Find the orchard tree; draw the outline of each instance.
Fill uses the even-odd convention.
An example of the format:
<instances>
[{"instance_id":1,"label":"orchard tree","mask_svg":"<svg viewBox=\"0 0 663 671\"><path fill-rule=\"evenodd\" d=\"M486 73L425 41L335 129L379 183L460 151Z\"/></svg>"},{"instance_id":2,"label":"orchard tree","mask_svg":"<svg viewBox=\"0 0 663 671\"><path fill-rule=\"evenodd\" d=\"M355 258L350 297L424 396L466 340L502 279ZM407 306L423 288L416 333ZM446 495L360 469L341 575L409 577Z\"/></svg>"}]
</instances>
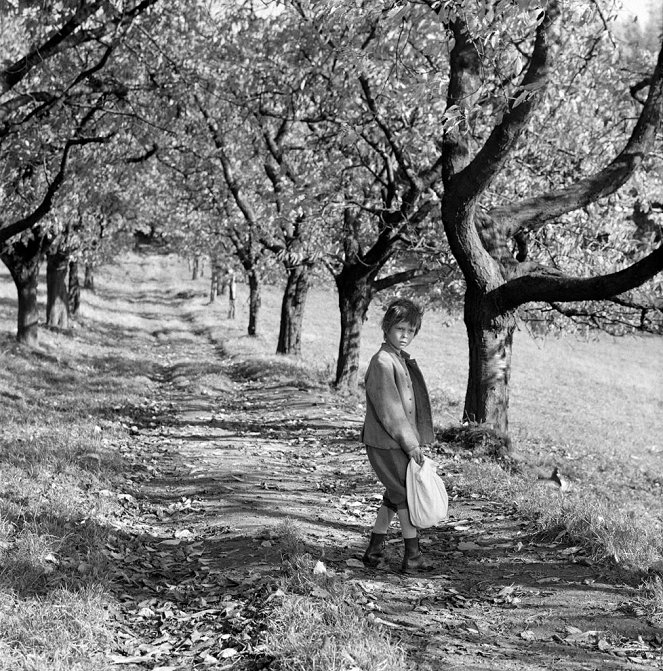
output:
<instances>
[{"instance_id":1,"label":"orchard tree","mask_svg":"<svg viewBox=\"0 0 663 671\"><path fill-rule=\"evenodd\" d=\"M327 3L286 2L272 19L273 28L263 37L263 51L257 50L257 59L264 58L272 65L269 84L260 95L262 117L293 130L294 148L302 144L308 153L304 162L301 148L296 154L306 174L314 178L300 184L304 203L324 203L317 225L322 231L316 242L338 290L341 326L335 383L339 387L356 388L361 331L369 306L375 294L427 271L422 260L407 268L398 263L400 253L420 247L440 202L432 187L441 177L441 160L430 125L436 106L441 116L445 102L421 85L439 69L439 59L429 57L430 35L382 25L383 12L378 3L364 3L353 15L352 30L348 30L342 16ZM415 96L421 99L421 107L413 112L404 101ZM281 171L290 180L293 169ZM286 166L297 165L296 159L289 159ZM428 9L419 7L422 18Z\"/></svg>"},{"instance_id":2,"label":"orchard tree","mask_svg":"<svg viewBox=\"0 0 663 671\"><path fill-rule=\"evenodd\" d=\"M202 38L197 47L205 56L196 59L197 67L184 71L185 80L195 83L195 95L189 97L189 120L201 120L193 125L208 133L191 133L190 125L186 136L199 146L198 157L208 156L224 183L217 186L218 194L225 190L231 198L226 203L233 222L237 212L244 220L243 225L231 224L227 234L247 275L250 291L250 306L258 306L256 268L263 263L264 250L271 252L285 270L286 279L282 303L277 353L298 355L301 351L301 333L304 308L312 271L321 254L317 249L321 237L320 214L323 208L319 176L307 142L308 131L304 125L295 121L306 76L289 57L292 28L257 15L248 3L208 19L200 29ZM214 39L223 23L232 25L222 40ZM255 335L255 326L251 322L249 332ZM213 155L204 145L213 146Z\"/></svg>"},{"instance_id":3,"label":"orchard tree","mask_svg":"<svg viewBox=\"0 0 663 671\"><path fill-rule=\"evenodd\" d=\"M157 0L128 1L117 4L96 0L91 2L67 1L53 4L49 11L22 4L6 6L0 27L3 36L0 72L0 167L3 176L2 207L3 214L0 220L0 256L9 269L18 291L18 340L33 344L37 341L36 277L47 234L44 222L65 179L68 160L77 147L107 139L108 129L102 121L103 114L119 104L127 95L127 88L120 78L127 70L117 66L118 49L127 37L135 20L152 6ZM112 61L115 66L115 76L103 73Z\"/></svg>"},{"instance_id":4,"label":"orchard tree","mask_svg":"<svg viewBox=\"0 0 663 671\"><path fill-rule=\"evenodd\" d=\"M528 259L526 237L548 225L565 226L565 216L617 193L654 149L663 105L663 51L645 83L648 92L634 125L619 121L616 131L622 130L623 144L614 156L594 155L604 165L590 174L581 170L550 191L498 206L491 205L489 189L511 169L507 161L522 148L535 153L533 122L536 110L564 103L564 96L592 96L593 79L585 72L568 70L567 85L554 91L548 86L555 74L574 29L599 30L589 44L585 68L607 35L592 3L561 7L556 0L544 4L522 3L525 12L504 3L499 11L476 2L429 3L432 11L448 30L450 51L447 108L460 116L461 123L443 135L443 158L442 225L466 281L464 316L469 342L469 373L463 418L488 425L506 434L508 427L507 411L512 342L517 308L534 301L550 303L611 299L644 283L663 268L663 250L661 246L615 271L587 277L569 275L557 266ZM508 62L509 55L517 65L506 80L497 65ZM628 89L612 94L620 101L628 98ZM609 116L616 106L614 99L611 108L593 110ZM487 64L494 64L492 81L486 78ZM598 152L596 145L583 148L586 153ZM518 144L525 137L531 144Z\"/></svg>"},{"instance_id":5,"label":"orchard tree","mask_svg":"<svg viewBox=\"0 0 663 671\"><path fill-rule=\"evenodd\" d=\"M401 248L404 236L416 244L418 226L439 209L441 226L465 281L464 317L468 333L469 369L464 418L506 432L512 341L518 307L534 303L557 305L580 300L602 300L618 297L649 280L661 270L661 247L622 258L622 266L606 272L598 261L585 266L579 277L570 272L564 258L547 264L535 253L544 230L564 248L562 229L587 217L588 237L598 234L595 207L603 208L652 153L661 120L661 62L652 63L650 71L628 82L615 65L620 56L610 34L611 3L595 0L560 6L556 0L488 3L483 0L429 0L419 3L292 3L288 5L300 21L302 61L310 63L306 90L312 104L304 120L313 133L339 195L333 204L342 218L339 252L338 293L355 294L356 310L348 300L347 314L361 315L382 264ZM359 332L345 341L356 351ZM353 379L352 367L347 376L339 369L337 379ZM340 348L339 366L346 356Z\"/></svg>"}]
</instances>

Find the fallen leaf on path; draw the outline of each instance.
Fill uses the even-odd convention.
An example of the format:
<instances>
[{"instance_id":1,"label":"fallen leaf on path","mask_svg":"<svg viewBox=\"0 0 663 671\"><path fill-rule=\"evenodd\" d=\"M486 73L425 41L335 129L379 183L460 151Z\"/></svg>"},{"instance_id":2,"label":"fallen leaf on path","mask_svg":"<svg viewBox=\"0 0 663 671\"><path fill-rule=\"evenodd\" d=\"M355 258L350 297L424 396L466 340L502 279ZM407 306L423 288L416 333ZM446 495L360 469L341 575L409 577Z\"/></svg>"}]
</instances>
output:
<instances>
[{"instance_id":1,"label":"fallen leaf on path","mask_svg":"<svg viewBox=\"0 0 663 671\"><path fill-rule=\"evenodd\" d=\"M117 655L112 655L109 660L114 664L133 664L142 662L146 661L146 657L142 656L134 656L128 657Z\"/></svg>"},{"instance_id":2,"label":"fallen leaf on path","mask_svg":"<svg viewBox=\"0 0 663 671\"><path fill-rule=\"evenodd\" d=\"M582 550L583 549L579 546L575 546L567 548L560 550L557 553L568 556L569 555L575 554Z\"/></svg>"},{"instance_id":3,"label":"fallen leaf on path","mask_svg":"<svg viewBox=\"0 0 663 671\"><path fill-rule=\"evenodd\" d=\"M357 559L353 558L350 558L346 560L346 565L347 565L354 568L363 568L364 566L363 562Z\"/></svg>"},{"instance_id":4,"label":"fallen leaf on path","mask_svg":"<svg viewBox=\"0 0 663 671\"><path fill-rule=\"evenodd\" d=\"M458 545L458 550L462 552L474 550L481 549L481 546L473 542L460 542Z\"/></svg>"}]
</instances>

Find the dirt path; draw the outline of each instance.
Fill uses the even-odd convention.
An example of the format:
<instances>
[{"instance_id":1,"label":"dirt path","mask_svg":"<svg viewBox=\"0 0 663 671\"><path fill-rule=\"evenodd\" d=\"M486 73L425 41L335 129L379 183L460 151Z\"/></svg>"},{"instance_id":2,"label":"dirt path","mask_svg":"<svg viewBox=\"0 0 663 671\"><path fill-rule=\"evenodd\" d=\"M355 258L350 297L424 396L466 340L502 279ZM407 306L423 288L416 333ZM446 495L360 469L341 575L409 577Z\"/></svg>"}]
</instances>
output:
<instances>
[{"instance_id":1,"label":"dirt path","mask_svg":"<svg viewBox=\"0 0 663 671\"><path fill-rule=\"evenodd\" d=\"M256 633L260 626L259 595L279 574L280 556L274 527L286 517L298 523L310 554L360 589L365 614L383 624L406 648L414 669L536 670L541 669L663 669L661 651L663 631L650 625L638 611L635 593L612 568L595 565L576 548L534 539L527 524L497 502L463 495L454 489L455 461L445 454L438 457L451 496L449 523L423 533L423 546L438 568L431 574L407 578L398 572L402 550L395 525L389 541L390 571L365 570L360 559L380 496L358 440L362 409L346 407L328 393L243 381L235 375L233 362L223 358L211 343L180 316L176 308L167 329L155 333L154 398L142 408L133 409L130 418L132 476L124 500L127 522L115 552L126 645L114 653L114 661L129 668L171 671L188 668L236 669L269 668L269 652L256 647Z\"/></svg>"}]
</instances>

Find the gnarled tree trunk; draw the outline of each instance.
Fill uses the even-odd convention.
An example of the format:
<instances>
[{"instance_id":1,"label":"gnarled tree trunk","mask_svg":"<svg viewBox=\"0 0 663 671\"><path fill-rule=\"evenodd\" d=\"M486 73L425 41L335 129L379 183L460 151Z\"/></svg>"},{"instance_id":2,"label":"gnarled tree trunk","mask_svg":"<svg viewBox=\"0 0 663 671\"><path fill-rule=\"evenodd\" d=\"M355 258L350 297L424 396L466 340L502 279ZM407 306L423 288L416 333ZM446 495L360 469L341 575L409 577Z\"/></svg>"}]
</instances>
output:
<instances>
[{"instance_id":1,"label":"gnarled tree trunk","mask_svg":"<svg viewBox=\"0 0 663 671\"><path fill-rule=\"evenodd\" d=\"M218 290L218 280L219 282L218 273L218 269L216 265L212 261L211 266L211 275L210 286L209 299L210 303L214 303Z\"/></svg>"},{"instance_id":2,"label":"gnarled tree trunk","mask_svg":"<svg viewBox=\"0 0 663 671\"><path fill-rule=\"evenodd\" d=\"M38 343L38 308L37 295L38 279L41 256L41 239L34 239L25 243L19 243L15 245L10 253L4 253L0 256L8 269L14 281L17 291L18 302L17 323L17 340L21 343L33 346Z\"/></svg>"},{"instance_id":3,"label":"gnarled tree trunk","mask_svg":"<svg viewBox=\"0 0 663 671\"><path fill-rule=\"evenodd\" d=\"M80 293L79 270L79 266L78 261L73 260L69 262L68 283L68 304L70 316L74 316L78 313L80 306Z\"/></svg>"},{"instance_id":4,"label":"gnarled tree trunk","mask_svg":"<svg viewBox=\"0 0 663 671\"><path fill-rule=\"evenodd\" d=\"M197 280L201 276L200 269L200 257L197 255L195 255L192 260L192 280Z\"/></svg>"},{"instance_id":5,"label":"gnarled tree trunk","mask_svg":"<svg viewBox=\"0 0 663 671\"><path fill-rule=\"evenodd\" d=\"M464 318L468 336L469 348L469 369L463 417L465 421L487 425L505 435L508 434L509 383L511 367L512 342L515 325L515 318L512 312L498 314L490 306L484 296L475 290L468 289L465 298Z\"/></svg>"},{"instance_id":6,"label":"gnarled tree trunk","mask_svg":"<svg viewBox=\"0 0 663 671\"><path fill-rule=\"evenodd\" d=\"M360 350L361 332L373 294L373 275L367 276L359 275L355 272L347 272L345 268L340 274L335 277L338 293L340 313L341 331L335 379L335 387L353 389L357 387Z\"/></svg>"},{"instance_id":7,"label":"gnarled tree trunk","mask_svg":"<svg viewBox=\"0 0 663 671\"><path fill-rule=\"evenodd\" d=\"M287 268L287 279L281 306L280 328L276 354L284 354L301 355L301 337L305 303L309 287L311 266L307 264L303 264Z\"/></svg>"},{"instance_id":8,"label":"gnarled tree trunk","mask_svg":"<svg viewBox=\"0 0 663 671\"><path fill-rule=\"evenodd\" d=\"M56 252L48 255L47 262L47 306L46 310L47 320L47 325L51 327L66 329L69 327L69 307L68 290L66 281L68 268L68 255L60 252Z\"/></svg>"},{"instance_id":9,"label":"gnarled tree trunk","mask_svg":"<svg viewBox=\"0 0 663 671\"><path fill-rule=\"evenodd\" d=\"M260 278L256 270L252 270L248 272L249 294L249 313L248 336L256 336L258 332L258 317L261 304L261 291Z\"/></svg>"},{"instance_id":10,"label":"gnarled tree trunk","mask_svg":"<svg viewBox=\"0 0 663 671\"><path fill-rule=\"evenodd\" d=\"M94 281L94 266L90 263L86 263L85 266L83 288L94 292L95 288Z\"/></svg>"}]
</instances>

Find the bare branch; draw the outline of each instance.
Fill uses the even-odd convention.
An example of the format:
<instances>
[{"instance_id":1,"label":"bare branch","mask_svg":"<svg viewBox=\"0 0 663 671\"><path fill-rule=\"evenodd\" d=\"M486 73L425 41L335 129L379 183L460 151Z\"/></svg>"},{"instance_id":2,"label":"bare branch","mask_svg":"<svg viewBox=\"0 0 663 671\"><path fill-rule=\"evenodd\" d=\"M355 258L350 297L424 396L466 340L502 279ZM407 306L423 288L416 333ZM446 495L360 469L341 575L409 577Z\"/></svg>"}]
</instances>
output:
<instances>
[{"instance_id":1,"label":"bare branch","mask_svg":"<svg viewBox=\"0 0 663 671\"><path fill-rule=\"evenodd\" d=\"M403 151L393 134L390 127L384 121L381 116L371 90L370 85L367 79L364 75L359 75L359 81L366 101L370 111L379 127L383 133L395 157L399 167L406 177L408 182L412 188L418 188L416 176L412 171Z\"/></svg>"},{"instance_id":2,"label":"bare branch","mask_svg":"<svg viewBox=\"0 0 663 671\"><path fill-rule=\"evenodd\" d=\"M504 311L512 309L529 302L535 301L552 303L610 299L639 286L663 270L663 245L639 261L620 271L595 277L587 278L569 277L556 271L549 273L539 271L520 276L489 292L487 298Z\"/></svg>"}]
</instances>

